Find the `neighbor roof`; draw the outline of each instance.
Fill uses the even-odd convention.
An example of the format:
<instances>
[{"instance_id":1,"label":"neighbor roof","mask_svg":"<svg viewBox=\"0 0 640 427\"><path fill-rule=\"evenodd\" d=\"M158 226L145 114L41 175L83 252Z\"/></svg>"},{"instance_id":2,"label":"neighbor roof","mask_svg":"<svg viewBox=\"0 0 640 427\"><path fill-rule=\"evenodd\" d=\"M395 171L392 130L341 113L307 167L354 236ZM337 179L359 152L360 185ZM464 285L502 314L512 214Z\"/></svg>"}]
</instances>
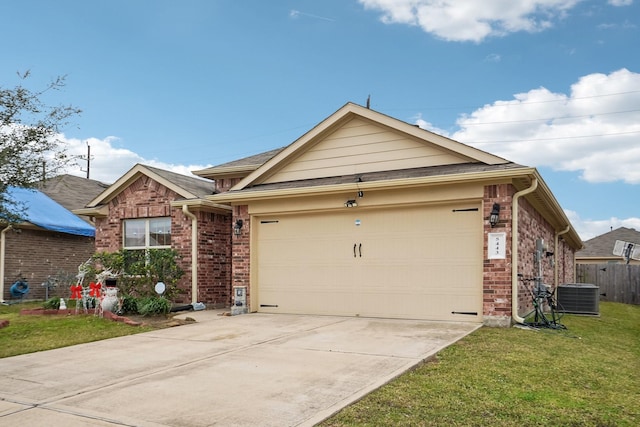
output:
<instances>
[{"instance_id":1,"label":"neighbor roof","mask_svg":"<svg viewBox=\"0 0 640 427\"><path fill-rule=\"evenodd\" d=\"M576 258L614 258L619 259L620 257L613 255L613 251L616 240L640 244L640 232L639 232L632 228L621 227L593 238L584 242L584 249L580 250L576 252Z\"/></svg>"},{"instance_id":2,"label":"neighbor roof","mask_svg":"<svg viewBox=\"0 0 640 427\"><path fill-rule=\"evenodd\" d=\"M77 209L85 207L87 203L108 188L109 184L98 181L66 174L64 174L45 180L39 184L38 189L57 202L69 210Z\"/></svg>"}]
</instances>

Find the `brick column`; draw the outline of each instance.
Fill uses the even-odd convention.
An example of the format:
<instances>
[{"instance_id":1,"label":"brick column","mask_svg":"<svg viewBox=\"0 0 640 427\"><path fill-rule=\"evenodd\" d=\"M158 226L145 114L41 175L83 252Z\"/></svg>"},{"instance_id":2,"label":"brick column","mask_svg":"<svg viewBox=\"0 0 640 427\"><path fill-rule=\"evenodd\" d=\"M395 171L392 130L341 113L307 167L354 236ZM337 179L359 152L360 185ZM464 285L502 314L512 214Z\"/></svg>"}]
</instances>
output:
<instances>
[{"instance_id":1,"label":"brick column","mask_svg":"<svg viewBox=\"0 0 640 427\"><path fill-rule=\"evenodd\" d=\"M511 321L511 264L512 215L511 208L514 189L510 184L486 185L484 190L483 211L484 225L483 260L483 323L489 326L509 326ZM506 232L505 247L506 259L489 259L488 234ZM489 218L494 203L498 203L500 208L499 223L494 227L490 227Z\"/></svg>"},{"instance_id":2,"label":"brick column","mask_svg":"<svg viewBox=\"0 0 640 427\"><path fill-rule=\"evenodd\" d=\"M249 305L251 291L250 286L250 234L251 229L250 218L247 205L233 207L233 213L232 228L239 219L243 222L240 235L235 235L234 230L229 231L233 234L232 239L232 286L246 286L247 290L247 302Z\"/></svg>"}]
</instances>

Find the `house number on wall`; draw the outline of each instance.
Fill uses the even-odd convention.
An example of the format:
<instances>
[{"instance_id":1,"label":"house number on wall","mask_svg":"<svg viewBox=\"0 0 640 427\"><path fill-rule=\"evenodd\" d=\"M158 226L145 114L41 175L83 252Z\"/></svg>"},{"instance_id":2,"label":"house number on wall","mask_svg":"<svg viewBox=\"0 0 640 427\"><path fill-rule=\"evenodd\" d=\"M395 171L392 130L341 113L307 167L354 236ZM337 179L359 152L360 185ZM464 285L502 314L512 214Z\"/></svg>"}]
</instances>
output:
<instances>
[{"instance_id":1,"label":"house number on wall","mask_svg":"<svg viewBox=\"0 0 640 427\"><path fill-rule=\"evenodd\" d=\"M488 233L488 255L489 259L506 259L506 233L502 232L500 233Z\"/></svg>"}]
</instances>

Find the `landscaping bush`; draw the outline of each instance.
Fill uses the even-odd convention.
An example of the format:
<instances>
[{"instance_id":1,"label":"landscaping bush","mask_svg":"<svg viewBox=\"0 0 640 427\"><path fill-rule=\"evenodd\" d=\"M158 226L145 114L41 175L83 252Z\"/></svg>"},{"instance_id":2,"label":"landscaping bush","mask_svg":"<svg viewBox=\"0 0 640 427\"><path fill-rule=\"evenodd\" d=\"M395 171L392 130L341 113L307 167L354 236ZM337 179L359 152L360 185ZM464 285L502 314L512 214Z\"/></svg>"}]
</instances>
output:
<instances>
[{"instance_id":1,"label":"landscaping bush","mask_svg":"<svg viewBox=\"0 0 640 427\"><path fill-rule=\"evenodd\" d=\"M154 297L148 297L142 298L137 300L137 310L139 314L144 316L153 315L165 315L169 313L171 308L171 302L163 297L156 296Z\"/></svg>"},{"instance_id":2,"label":"landscaping bush","mask_svg":"<svg viewBox=\"0 0 640 427\"><path fill-rule=\"evenodd\" d=\"M119 312L121 314L138 314L138 302L136 298L130 295L123 295L121 302L121 306Z\"/></svg>"},{"instance_id":3,"label":"landscaping bush","mask_svg":"<svg viewBox=\"0 0 640 427\"><path fill-rule=\"evenodd\" d=\"M60 297L54 297L49 299L43 303L43 308L46 309L51 309L58 310L60 306Z\"/></svg>"},{"instance_id":4,"label":"landscaping bush","mask_svg":"<svg viewBox=\"0 0 640 427\"><path fill-rule=\"evenodd\" d=\"M95 280L96 275L103 271L108 270L117 275L117 286L123 294L141 298L155 296L155 284L162 281L165 285L165 291L163 295L166 299L171 299L183 291L177 287L177 282L185 274L178 264L179 256L178 252L172 249L151 249L146 251L121 250L117 252L100 252L93 255L91 262L91 271L87 276L87 280Z\"/></svg>"}]
</instances>

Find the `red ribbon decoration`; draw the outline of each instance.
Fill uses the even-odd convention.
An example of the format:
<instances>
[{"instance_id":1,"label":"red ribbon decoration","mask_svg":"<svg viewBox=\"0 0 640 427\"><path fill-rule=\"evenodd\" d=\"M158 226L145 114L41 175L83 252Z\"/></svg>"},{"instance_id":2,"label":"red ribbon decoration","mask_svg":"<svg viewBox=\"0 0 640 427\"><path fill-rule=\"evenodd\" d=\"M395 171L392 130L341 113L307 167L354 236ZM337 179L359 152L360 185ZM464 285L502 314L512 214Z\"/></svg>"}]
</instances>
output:
<instances>
[{"instance_id":1,"label":"red ribbon decoration","mask_svg":"<svg viewBox=\"0 0 640 427\"><path fill-rule=\"evenodd\" d=\"M70 287L71 291L71 295L70 299L82 299L82 292L83 288L82 285L78 284L79 285L73 285Z\"/></svg>"},{"instance_id":2,"label":"red ribbon decoration","mask_svg":"<svg viewBox=\"0 0 640 427\"><path fill-rule=\"evenodd\" d=\"M101 286L103 286L99 283L90 282L90 291L89 295L92 297L99 298L101 297Z\"/></svg>"}]
</instances>

